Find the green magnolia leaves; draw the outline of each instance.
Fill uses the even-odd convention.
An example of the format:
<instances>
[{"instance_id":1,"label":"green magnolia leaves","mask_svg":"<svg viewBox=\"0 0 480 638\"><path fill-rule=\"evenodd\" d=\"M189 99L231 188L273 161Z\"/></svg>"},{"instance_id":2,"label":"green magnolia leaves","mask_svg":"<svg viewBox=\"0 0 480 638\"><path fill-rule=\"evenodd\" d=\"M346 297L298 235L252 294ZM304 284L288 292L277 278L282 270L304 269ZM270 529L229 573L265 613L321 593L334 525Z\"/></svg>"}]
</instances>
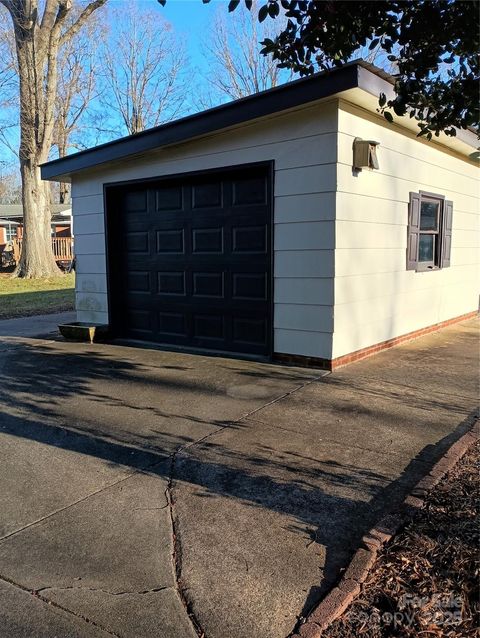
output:
<instances>
[{"instance_id":1,"label":"green magnolia leaves","mask_svg":"<svg viewBox=\"0 0 480 638\"><path fill-rule=\"evenodd\" d=\"M282 13L287 19L286 25L276 38L263 40L261 53L272 56L280 68L288 68L302 76L341 65L357 56L359 47L367 44L370 51L384 51L394 71L394 96L388 100L384 94L379 97L379 110L390 123L394 120L394 114L398 116L406 115L417 120L420 134L429 137L443 133L454 135L455 129L472 127L479 131L480 110L479 106L480 78L478 52L480 48L480 0L349 0L265 0L259 9L258 20L274 19ZM241 4L241 0L230 0L228 10L233 12ZM242 0L248 10L252 8L252 0ZM158 0L163 6L167 0Z\"/></svg>"},{"instance_id":2,"label":"green magnolia leaves","mask_svg":"<svg viewBox=\"0 0 480 638\"><path fill-rule=\"evenodd\" d=\"M267 17L269 14L269 9L268 5L265 5L260 8L258 15L259 22L263 22Z\"/></svg>"}]
</instances>

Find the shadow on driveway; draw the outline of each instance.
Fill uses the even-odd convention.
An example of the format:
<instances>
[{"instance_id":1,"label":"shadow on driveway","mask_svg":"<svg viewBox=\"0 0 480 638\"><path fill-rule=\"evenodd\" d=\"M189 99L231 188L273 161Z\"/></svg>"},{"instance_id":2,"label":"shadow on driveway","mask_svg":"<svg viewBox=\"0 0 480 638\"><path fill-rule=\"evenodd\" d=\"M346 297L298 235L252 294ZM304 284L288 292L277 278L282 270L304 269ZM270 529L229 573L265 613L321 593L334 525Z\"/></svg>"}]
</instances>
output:
<instances>
[{"instance_id":1,"label":"shadow on driveway","mask_svg":"<svg viewBox=\"0 0 480 638\"><path fill-rule=\"evenodd\" d=\"M378 388L360 375L344 374L313 380L311 373L288 368L159 352L134 351L124 348L33 342L13 345L0 364L0 401L3 406L0 433L96 458L113 468L121 465L172 481L178 486L180 566L184 570L192 609L210 636L221 636L221 616L228 613L236 636L256 635L241 614L219 610L223 594L209 593L215 611L202 611L202 590L196 599L194 561L200 571L211 561L213 571L230 568L226 557L224 567L215 565L214 546L208 550L206 538L214 509L220 507L223 520L236 516L238 502L247 513L238 518L239 556L248 547L247 532L241 533L243 523L274 525L279 516L284 536L275 550L289 568L296 567L289 584L275 583L280 575L272 573L253 612L253 630L266 637L287 634L338 576L353 547L378 516L394 506L439 457L470 426L473 412L465 419L469 397L448 398L441 394L419 395L414 386L385 381ZM312 430L300 418L283 423L281 417L269 416L268 408L283 410L279 399L305 402L302 392L314 393L321 405L331 391L346 392L362 401L337 404L337 419L372 419L376 411L375 399L381 400L383 406L408 400L413 411L448 411L457 425L427 444L406 463L388 460L388 450L363 450L361 439L348 442L349 454L340 451L342 442L331 428ZM250 599L242 574L229 579L230 595ZM267 528L251 530L253 559L261 562L262 542L256 548L256 539L269 533ZM210 553L204 566L198 548L193 547L196 537L203 550ZM262 613L271 624L270 608L277 626L262 625ZM197 509L198 520L194 525L191 511L181 501ZM206 574L204 587L214 587ZM286 612L279 621L278 608ZM218 535L224 534L220 521ZM372 462L380 454L382 462Z\"/></svg>"}]
</instances>

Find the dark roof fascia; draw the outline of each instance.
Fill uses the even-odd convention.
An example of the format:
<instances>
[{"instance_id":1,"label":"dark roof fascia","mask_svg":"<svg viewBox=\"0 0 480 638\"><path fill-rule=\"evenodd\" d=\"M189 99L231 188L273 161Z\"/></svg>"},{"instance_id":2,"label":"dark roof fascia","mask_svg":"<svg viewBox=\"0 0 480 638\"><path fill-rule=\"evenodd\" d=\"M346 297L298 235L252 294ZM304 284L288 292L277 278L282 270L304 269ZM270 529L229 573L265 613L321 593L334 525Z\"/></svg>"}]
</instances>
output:
<instances>
[{"instance_id":1,"label":"dark roof fascia","mask_svg":"<svg viewBox=\"0 0 480 638\"><path fill-rule=\"evenodd\" d=\"M305 78L232 102L126 137L46 163L41 166L42 179L53 179L123 158L184 141L259 118L304 105L358 86L360 64L355 62L337 69Z\"/></svg>"},{"instance_id":2,"label":"dark roof fascia","mask_svg":"<svg viewBox=\"0 0 480 638\"><path fill-rule=\"evenodd\" d=\"M353 88L360 88L377 98L381 92L389 98L394 96L393 87L396 79L384 71L362 60L355 60L341 67L304 78L192 115L122 138L46 163L41 166L42 179L53 180L109 162L119 160L185 141L263 117L314 102ZM474 148L478 147L478 138L475 131L458 129L456 138Z\"/></svg>"}]
</instances>

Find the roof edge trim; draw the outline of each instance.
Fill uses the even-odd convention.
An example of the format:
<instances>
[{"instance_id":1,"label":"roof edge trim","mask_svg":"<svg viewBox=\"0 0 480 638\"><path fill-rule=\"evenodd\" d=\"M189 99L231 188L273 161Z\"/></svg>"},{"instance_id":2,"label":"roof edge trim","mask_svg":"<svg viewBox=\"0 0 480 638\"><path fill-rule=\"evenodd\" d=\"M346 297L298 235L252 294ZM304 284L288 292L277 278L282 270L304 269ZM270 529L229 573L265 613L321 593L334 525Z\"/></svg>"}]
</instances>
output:
<instances>
[{"instance_id":1,"label":"roof edge trim","mask_svg":"<svg viewBox=\"0 0 480 638\"><path fill-rule=\"evenodd\" d=\"M109 142L41 165L41 174L43 179L50 180L103 164L187 140L256 119L310 103L358 86L358 63L351 63L340 68L298 80L192 115L147 130L140 133Z\"/></svg>"}]
</instances>

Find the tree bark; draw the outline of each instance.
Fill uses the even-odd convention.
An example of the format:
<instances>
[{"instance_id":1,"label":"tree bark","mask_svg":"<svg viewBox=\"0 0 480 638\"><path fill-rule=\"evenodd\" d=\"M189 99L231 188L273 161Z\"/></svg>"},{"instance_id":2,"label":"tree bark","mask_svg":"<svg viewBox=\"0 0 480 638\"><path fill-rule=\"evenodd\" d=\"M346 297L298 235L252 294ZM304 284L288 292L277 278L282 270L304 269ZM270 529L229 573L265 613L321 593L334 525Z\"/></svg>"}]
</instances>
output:
<instances>
[{"instance_id":1,"label":"tree bark","mask_svg":"<svg viewBox=\"0 0 480 638\"><path fill-rule=\"evenodd\" d=\"M21 256L15 272L17 277L34 278L45 277L58 275L60 272L56 264L52 249L51 232L50 185L41 179L40 168L27 159L22 159L20 163L22 182L23 186L22 193L23 215L24 230Z\"/></svg>"},{"instance_id":2,"label":"tree bark","mask_svg":"<svg viewBox=\"0 0 480 638\"><path fill-rule=\"evenodd\" d=\"M61 44L76 34L94 10L103 5L107 0L95 0L89 3L74 22L65 30L65 21L71 10L72 0L44 0L43 17L39 17L38 0L0 0L9 12L13 24L18 65L20 102L20 148L19 153L22 184L22 196L24 227L21 257L13 276L35 278L60 274L52 251L51 228L50 184L41 180L40 165L47 161L53 143L54 121L54 110L57 92L58 76L58 57Z\"/></svg>"},{"instance_id":3,"label":"tree bark","mask_svg":"<svg viewBox=\"0 0 480 638\"><path fill-rule=\"evenodd\" d=\"M55 40L46 32L42 33L35 19L28 15L26 3L17 2L12 17L15 33L19 75L20 113L20 144L19 155L22 184L23 227L22 248L20 259L14 272L14 276L28 278L36 278L59 275L60 271L56 264L52 250L49 184L42 181L39 165L48 158L52 138L48 101L49 93L52 89L47 85L52 82L51 70L46 67L51 58L51 47ZM52 9L49 2L46 9ZM51 39L47 44L46 38Z\"/></svg>"},{"instance_id":4,"label":"tree bark","mask_svg":"<svg viewBox=\"0 0 480 638\"><path fill-rule=\"evenodd\" d=\"M60 182L59 187L59 203L62 204L70 204L71 202L70 191L70 184L69 184L65 182Z\"/></svg>"},{"instance_id":5,"label":"tree bark","mask_svg":"<svg viewBox=\"0 0 480 638\"><path fill-rule=\"evenodd\" d=\"M59 182L59 204L70 204L70 184L66 182ZM67 142L64 135L61 140L62 141L58 141L57 144L59 155L60 158L65 157L67 153Z\"/></svg>"}]
</instances>

